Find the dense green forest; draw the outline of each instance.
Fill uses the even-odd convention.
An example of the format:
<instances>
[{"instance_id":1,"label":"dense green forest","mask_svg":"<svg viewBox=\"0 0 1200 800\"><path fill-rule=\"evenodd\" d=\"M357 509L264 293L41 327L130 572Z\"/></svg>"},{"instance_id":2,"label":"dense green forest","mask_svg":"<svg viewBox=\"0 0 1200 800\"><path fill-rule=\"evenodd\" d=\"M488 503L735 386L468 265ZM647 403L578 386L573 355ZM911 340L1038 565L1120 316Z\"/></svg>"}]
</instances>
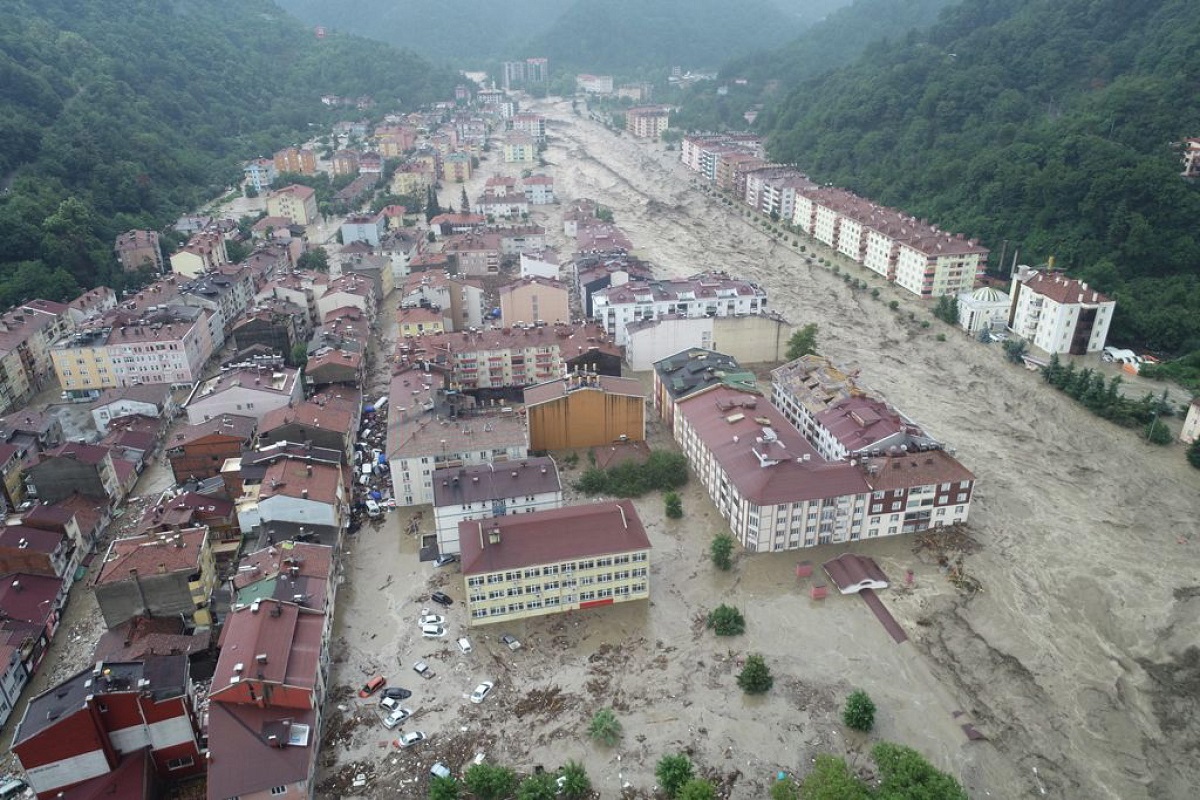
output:
<instances>
[{"instance_id":1,"label":"dense green forest","mask_svg":"<svg viewBox=\"0 0 1200 800\"><path fill-rule=\"evenodd\" d=\"M457 79L450 71L434 69L422 59L373 42L335 35L322 40L266 0L208 0L204 4L146 0L8 0L0 33L0 300L1 307L35 295L57 300L102 282L119 285L124 277L113 269L112 239L131 227L163 228L181 213L239 181L241 160L262 155L308 136L312 125L322 131L333 117L320 101L321 94L372 95L382 109L416 105L448 97Z\"/></svg>"},{"instance_id":2,"label":"dense green forest","mask_svg":"<svg viewBox=\"0 0 1200 800\"><path fill-rule=\"evenodd\" d=\"M946 10L936 26L872 48L853 66L795 83L758 121L770 135L772 157L796 165L821 182L827 181L981 239L993 248L993 268L998 268L1001 249L1027 263L1055 262L1119 300L1110 339L1170 353L1200 350L1200 186L1181 179L1180 140L1200 133L1200 16L1187 0L1156 0L1135 4L1111 0L969 0Z\"/></svg>"}]
</instances>

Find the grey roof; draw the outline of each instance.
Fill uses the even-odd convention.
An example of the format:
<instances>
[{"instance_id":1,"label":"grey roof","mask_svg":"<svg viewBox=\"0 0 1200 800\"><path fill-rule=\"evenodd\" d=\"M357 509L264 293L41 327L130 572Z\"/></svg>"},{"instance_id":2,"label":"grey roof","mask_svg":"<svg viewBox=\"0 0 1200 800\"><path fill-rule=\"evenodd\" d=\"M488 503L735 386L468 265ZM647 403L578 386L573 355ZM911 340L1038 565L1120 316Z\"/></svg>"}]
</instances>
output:
<instances>
[{"instance_id":1,"label":"grey roof","mask_svg":"<svg viewBox=\"0 0 1200 800\"><path fill-rule=\"evenodd\" d=\"M434 506L449 506L561 491L561 484L555 462L551 457L538 457L505 462L499 465L489 464L460 468L446 468L435 470L433 477Z\"/></svg>"}]
</instances>

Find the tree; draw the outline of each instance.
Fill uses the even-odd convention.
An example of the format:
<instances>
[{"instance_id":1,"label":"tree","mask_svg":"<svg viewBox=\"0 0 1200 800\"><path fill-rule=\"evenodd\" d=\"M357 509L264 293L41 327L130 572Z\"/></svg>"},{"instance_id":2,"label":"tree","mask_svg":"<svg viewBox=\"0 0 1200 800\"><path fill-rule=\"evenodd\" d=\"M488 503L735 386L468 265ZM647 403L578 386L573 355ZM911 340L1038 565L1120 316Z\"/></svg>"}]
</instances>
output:
<instances>
[{"instance_id":1,"label":"tree","mask_svg":"<svg viewBox=\"0 0 1200 800\"><path fill-rule=\"evenodd\" d=\"M953 777L936 769L916 750L884 741L873 748L872 756L878 768L881 780L875 796L884 800L906 800L910 798L928 798L932 800L967 800L968 795Z\"/></svg>"},{"instance_id":2,"label":"tree","mask_svg":"<svg viewBox=\"0 0 1200 800\"><path fill-rule=\"evenodd\" d=\"M460 205L461 213L466 214L470 214L470 207L469 200L465 186L463 186L461 190Z\"/></svg>"},{"instance_id":3,"label":"tree","mask_svg":"<svg viewBox=\"0 0 1200 800\"><path fill-rule=\"evenodd\" d=\"M591 738L606 746L613 747L620 740L623 734L622 725L610 708L604 708L595 712L589 724L589 734Z\"/></svg>"},{"instance_id":4,"label":"tree","mask_svg":"<svg viewBox=\"0 0 1200 800\"><path fill-rule=\"evenodd\" d=\"M1146 426L1145 435L1148 442L1161 446L1170 444L1173 440L1173 436L1170 429L1166 424L1156 418Z\"/></svg>"},{"instance_id":5,"label":"tree","mask_svg":"<svg viewBox=\"0 0 1200 800\"><path fill-rule=\"evenodd\" d=\"M864 732L869 731L873 727L876 709L875 705L866 692L860 689L852 692L847 698L842 717L844 724L851 729Z\"/></svg>"},{"instance_id":6,"label":"tree","mask_svg":"<svg viewBox=\"0 0 1200 800\"><path fill-rule=\"evenodd\" d=\"M722 570L729 570L732 566L732 557L735 541L729 533L722 532L715 535L710 544L709 552L713 565Z\"/></svg>"},{"instance_id":7,"label":"tree","mask_svg":"<svg viewBox=\"0 0 1200 800\"><path fill-rule=\"evenodd\" d=\"M718 636L731 636L743 634L745 628L745 619L739 610L726 604L722 604L708 614L706 626L712 629Z\"/></svg>"},{"instance_id":8,"label":"tree","mask_svg":"<svg viewBox=\"0 0 1200 800\"><path fill-rule=\"evenodd\" d=\"M512 795L517 786L517 777L514 771L508 768L484 763L471 765L464 774L464 784L471 793L482 800L504 800Z\"/></svg>"},{"instance_id":9,"label":"tree","mask_svg":"<svg viewBox=\"0 0 1200 800\"><path fill-rule=\"evenodd\" d=\"M958 320L958 301L956 296L950 295L943 295L939 297L936 307L933 312L934 316L948 324L957 324Z\"/></svg>"},{"instance_id":10,"label":"tree","mask_svg":"<svg viewBox=\"0 0 1200 800\"><path fill-rule=\"evenodd\" d=\"M318 246L301 254L297 260L297 267L300 269L308 269L323 272L329 272L329 264L328 253L324 247Z\"/></svg>"},{"instance_id":11,"label":"tree","mask_svg":"<svg viewBox=\"0 0 1200 800\"><path fill-rule=\"evenodd\" d=\"M461 788L457 780L452 777L448 777L434 776L430 783L429 800L458 800L461 790Z\"/></svg>"},{"instance_id":12,"label":"tree","mask_svg":"<svg viewBox=\"0 0 1200 800\"><path fill-rule=\"evenodd\" d=\"M1200 469L1200 438L1199 438L1191 444L1187 451L1187 461L1195 468Z\"/></svg>"},{"instance_id":13,"label":"tree","mask_svg":"<svg viewBox=\"0 0 1200 800\"><path fill-rule=\"evenodd\" d=\"M1007 359L1011 362L1017 364L1023 363L1023 359L1028 350L1028 344L1022 339L1018 338L1006 340L1003 344L1003 348Z\"/></svg>"},{"instance_id":14,"label":"tree","mask_svg":"<svg viewBox=\"0 0 1200 800\"><path fill-rule=\"evenodd\" d=\"M521 782L517 790L517 800L555 800L557 792L557 786L555 776L550 773L540 773L528 777Z\"/></svg>"},{"instance_id":15,"label":"tree","mask_svg":"<svg viewBox=\"0 0 1200 800\"><path fill-rule=\"evenodd\" d=\"M436 191L433 186L428 186L426 193L425 216L427 223L432 221L432 219L442 213L441 207L438 202Z\"/></svg>"},{"instance_id":16,"label":"tree","mask_svg":"<svg viewBox=\"0 0 1200 800\"><path fill-rule=\"evenodd\" d=\"M614 223L614 215L611 209L604 207L598 207L595 212L595 216L602 221L608 223Z\"/></svg>"},{"instance_id":17,"label":"tree","mask_svg":"<svg viewBox=\"0 0 1200 800\"><path fill-rule=\"evenodd\" d=\"M771 800L799 800L800 796L800 789L798 785L791 776L785 776L772 784L770 791L770 796Z\"/></svg>"},{"instance_id":18,"label":"tree","mask_svg":"<svg viewBox=\"0 0 1200 800\"><path fill-rule=\"evenodd\" d=\"M716 800L716 789L710 781L700 778L693 778L683 785L675 796L677 800Z\"/></svg>"},{"instance_id":19,"label":"tree","mask_svg":"<svg viewBox=\"0 0 1200 800\"><path fill-rule=\"evenodd\" d=\"M816 758L812 769L804 778L800 786L799 797L803 800L869 800L870 794L867 788L852 772L844 760L827 754L819 754Z\"/></svg>"},{"instance_id":20,"label":"tree","mask_svg":"<svg viewBox=\"0 0 1200 800\"><path fill-rule=\"evenodd\" d=\"M226 242L226 253L229 263L238 264L245 260L251 253L251 247L246 243L241 241L233 240Z\"/></svg>"},{"instance_id":21,"label":"tree","mask_svg":"<svg viewBox=\"0 0 1200 800\"><path fill-rule=\"evenodd\" d=\"M810 323L793 333L788 342L786 356L788 360L793 360L809 354L817 354L817 337L818 327L816 323Z\"/></svg>"},{"instance_id":22,"label":"tree","mask_svg":"<svg viewBox=\"0 0 1200 800\"><path fill-rule=\"evenodd\" d=\"M677 492L671 491L664 496L665 508L665 515L671 519L680 519L683 515L683 511L681 499Z\"/></svg>"},{"instance_id":23,"label":"tree","mask_svg":"<svg viewBox=\"0 0 1200 800\"><path fill-rule=\"evenodd\" d=\"M694 768L692 762L685 754L680 753L673 755L667 755L660 759L656 766L655 775L662 790L668 798L675 798L679 792L694 776Z\"/></svg>"},{"instance_id":24,"label":"tree","mask_svg":"<svg viewBox=\"0 0 1200 800\"><path fill-rule=\"evenodd\" d=\"M583 765L573 760L569 760L560 770L560 775L562 779L561 794L568 800L579 800L590 794L592 790L591 782Z\"/></svg>"},{"instance_id":25,"label":"tree","mask_svg":"<svg viewBox=\"0 0 1200 800\"><path fill-rule=\"evenodd\" d=\"M291 366L298 367L303 371L308 359L307 345L303 342L297 342L292 348L289 362Z\"/></svg>"},{"instance_id":26,"label":"tree","mask_svg":"<svg viewBox=\"0 0 1200 800\"><path fill-rule=\"evenodd\" d=\"M750 654L747 659L737 679L738 686L747 694L764 694L773 687L773 677L763 658L760 654Z\"/></svg>"}]
</instances>

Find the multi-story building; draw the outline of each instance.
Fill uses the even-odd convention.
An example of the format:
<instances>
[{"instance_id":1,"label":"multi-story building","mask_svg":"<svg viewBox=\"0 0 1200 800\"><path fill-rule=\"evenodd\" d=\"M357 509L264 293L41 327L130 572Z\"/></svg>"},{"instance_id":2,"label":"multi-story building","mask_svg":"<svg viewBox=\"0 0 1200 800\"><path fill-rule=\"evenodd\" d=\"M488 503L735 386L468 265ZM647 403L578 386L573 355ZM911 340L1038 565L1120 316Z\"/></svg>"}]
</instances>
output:
<instances>
[{"instance_id":1,"label":"multi-story building","mask_svg":"<svg viewBox=\"0 0 1200 800\"><path fill-rule=\"evenodd\" d=\"M428 334L444 333L446 318L441 310L418 306L399 309L397 313L398 330L401 337L422 336Z\"/></svg>"},{"instance_id":2,"label":"multi-story building","mask_svg":"<svg viewBox=\"0 0 1200 800\"><path fill-rule=\"evenodd\" d=\"M530 206L529 201L525 194L515 191L501 193L489 188L477 199L474 205L474 212L496 218L518 217L529 214Z\"/></svg>"},{"instance_id":3,"label":"multi-story building","mask_svg":"<svg viewBox=\"0 0 1200 800\"><path fill-rule=\"evenodd\" d=\"M499 238L500 253L505 256L515 256L527 251L539 251L546 246L545 229L538 225L526 224L522 225L502 226L496 227L496 234Z\"/></svg>"},{"instance_id":4,"label":"multi-story building","mask_svg":"<svg viewBox=\"0 0 1200 800\"><path fill-rule=\"evenodd\" d=\"M290 274L277 277L265 285L258 293L257 298L272 297L284 299L307 311L310 329L321 326L323 316L318 307L317 298L323 294L330 280L326 273L311 271L296 271Z\"/></svg>"},{"instance_id":5,"label":"multi-story building","mask_svg":"<svg viewBox=\"0 0 1200 800\"><path fill-rule=\"evenodd\" d=\"M921 297L956 296L973 288L985 271L989 250L973 239L967 241L962 234L952 235L930 226L915 238L899 243L896 267L895 283Z\"/></svg>"},{"instance_id":6,"label":"multi-story building","mask_svg":"<svg viewBox=\"0 0 1200 800\"><path fill-rule=\"evenodd\" d=\"M177 274L190 277L195 277L205 272L212 271L229 262L223 234L213 226L193 235L186 244L170 257L171 271Z\"/></svg>"},{"instance_id":7,"label":"multi-story building","mask_svg":"<svg viewBox=\"0 0 1200 800\"><path fill-rule=\"evenodd\" d=\"M38 462L25 470L27 494L45 503L59 502L77 493L99 498L106 498L109 504L113 505L121 499L120 483L109 448L96 445L68 442L42 454Z\"/></svg>"},{"instance_id":8,"label":"multi-story building","mask_svg":"<svg viewBox=\"0 0 1200 800\"><path fill-rule=\"evenodd\" d=\"M277 174L286 173L306 175L314 175L317 170L317 159L316 154L313 150L306 148L288 147L277 151L273 156L274 167Z\"/></svg>"},{"instance_id":9,"label":"multi-story building","mask_svg":"<svg viewBox=\"0 0 1200 800\"><path fill-rule=\"evenodd\" d=\"M163 256L158 231L133 229L118 236L114 248L117 258L125 271L133 271L141 269L149 269L158 274L165 271Z\"/></svg>"},{"instance_id":10,"label":"multi-story building","mask_svg":"<svg viewBox=\"0 0 1200 800\"><path fill-rule=\"evenodd\" d=\"M502 144L502 155L504 163L511 164L534 164L537 159L537 144L533 138L527 134L514 131L506 136Z\"/></svg>"},{"instance_id":11,"label":"multi-story building","mask_svg":"<svg viewBox=\"0 0 1200 800\"><path fill-rule=\"evenodd\" d=\"M432 474L433 502L439 554L458 554L460 550L458 536L460 522L509 515L525 514L562 507L563 500L562 486L554 459L540 456L500 465L500 469L493 463L467 467L438 469Z\"/></svg>"},{"instance_id":12,"label":"multi-story building","mask_svg":"<svg viewBox=\"0 0 1200 800\"><path fill-rule=\"evenodd\" d=\"M442 161L442 172L444 180L451 183L464 183L470 179L473 173L474 164L472 155L468 151L456 150L445 155Z\"/></svg>"},{"instance_id":13,"label":"multi-story building","mask_svg":"<svg viewBox=\"0 0 1200 800\"><path fill-rule=\"evenodd\" d=\"M784 360L792 327L785 319L773 313L726 317L687 317L673 316L630 322L627 326L625 361L633 371L653 370L654 364L684 350L720 350L739 362L746 363L776 362Z\"/></svg>"},{"instance_id":14,"label":"multi-story building","mask_svg":"<svg viewBox=\"0 0 1200 800\"><path fill-rule=\"evenodd\" d=\"M483 291L481 285L469 279L452 276L443 271L428 271L410 274L402 288L401 308L423 307L438 311L442 314L444 331L451 332L482 326L484 313Z\"/></svg>"},{"instance_id":15,"label":"multi-story building","mask_svg":"<svg viewBox=\"0 0 1200 800\"><path fill-rule=\"evenodd\" d=\"M379 247L387 226L386 217L381 213L367 215L353 215L348 217L342 222L340 230L343 243L364 242L372 247Z\"/></svg>"},{"instance_id":16,"label":"multi-story building","mask_svg":"<svg viewBox=\"0 0 1200 800\"><path fill-rule=\"evenodd\" d=\"M245 314L232 330L235 347L239 352L257 345L269 348L291 364L293 348L308 341L312 332L306 310L285 299L268 297L259 301L257 306Z\"/></svg>"},{"instance_id":17,"label":"multi-story building","mask_svg":"<svg viewBox=\"0 0 1200 800\"><path fill-rule=\"evenodd\" d=\"M533 138L537 144L544 144L546 137L546 120L542 115L534 113L518 113L510 119L512 130L524 132Z\"/></svg>"},{"instance_id":18,"label":"multi-story building","mask_svg":"<svg viewBox=\"0 0 1200 800\"><path fill-rule=\"evenodd\" d=\"M499 274L501 257L499 235L492 233L467 233L450 236L444 243L443 252L449 256L457 267L457 273L474 277Z\"/></svg>"},{"instance_id":19,"label":"multi-story building","mask_svg":"<svg viewBox=\"0 0 1200 800\"><path fill-rule=\"evenodd\" d=\"M1186 444L1193 444L1200 436L1200 398L1195 398L1189 405L1179 437L1180 441Z\"/></svg>"},{"instance_id":20,"label":"multi-story building","mask_svg":"<svg viewBox=\"0 0 1200 800\"><path fill-rule=\"evenodd\" d=\"M702 273L688 278L647 281L632 281L598 290L591 294L592 317L606 328L618 345L626 344L628 337L626 327L630 322L673 315L684 317L717 316L733 316L739 314L755 314L767 311L767 295L765 289L750 281L734 278L722 273Z\"/></svg>"},{"instance_id":21,"label":"multi-story building","mask_svg":"<svg viewBox=\"0 0 1200 800\"><path fill-rule=\"evenodd\" d=\"M317 307L325 320L331 312L341 309L352 309L358 311L369 323L374 320L377 312L379 299L375 281L371 278L349 271L341 276L330 281L317 299Z\"/></svg>"},{"instance_id":22,"label":"multi-story building","mask_svg":"<svg viewBox=\"0 0 1200 800\"><path fill-rule=\"evenodd\" d=\"M627 109L625 113L625 121L626 131L637 138L658 138L669 128L670 106L640 106Z\"/></svg>"},{"instance_id":23,"label":"multi-story building","mask_svg":"<svg viewBox=\"0 0 1200 800\"><path fill-rule=\"evenodd\" d=\"M38 798L73 797L156 797L165 786L203 776L207 769L200 727L195 710L197 690L190 677L188 655L149 656L139 661L100 661L31 699L14 737L12 748Z\"/></svg>"},{"instance_id":24,"label":"multi-story building","mask_svg":"<svg viewBox=\"0 0 1200 800\"><path fill-rule=\"evenodd\" d=\"M1091 288L1086 284L1057 272L1044 272L1022 265L1014 276L1011 289L1011 303L1008 326L1013 332L1034 346L1048 353L1067 353L1079 355L1103 351L1116 302Z\"/></svg>"},{"instance_id":25,"label":"multi-story building","mask_svg":"<svg viewBox=\"0 0 1200 800\"><path fill-rule=\"evenodd\" d=\"M269 216L287 218L296 224L306 226L316 221L318 217L318 211L315 190L309 187L296 184L270 192L267 197L267 212Z\"/></svg>"},{"instance_id":26,"label":"multi-story building","mask_svg":"<svg viewBox=\"0 0 1200 800\"><path fill-rule=\"evenodd\" d=\"M216 417L201 423L187 426L173 436L163 445L177 483L182 483L191 479L201 480L219 475L222 464L229 458L237 458L243 450L251 448L256 441L257 419L249 416L229 414Z\"/></svg>"},{"instance_id":27,"label":"multi-story building","mask_svg":"<svg viewBox=\"0 0 1200 800\"><path fill-rule=\"evenodd\" d=\"M677 404L687 397L713 386L724 385L738 389L746 393L757 393L756 380L753 372L743 369L736 359L724 354L701 348L690 348L674 354L654 363L652 401L654 410L667 426L669 430L673 429Z\"/></svg>"},{"instance_id":28,"label":"multi-story building","mask_svg":"<svg viewBox=\"0 0 1200 800\"><path fill-rule=\"evenodd\" d=\"M525 80L530 84L545 84L549 82L549 66L548 59L544 57L531 57L526 59L525 64Z\"/></svg>"},{"instance_id":29,"label":"multi-story building","mask_svg":"<svg viewBox=\"0 0 1200 800\"><path fill-rule=\"evenodd\" d=\"M182 616L196 626L205 627L214 624L209 602L219 580L206 526L176 531L117 539L110 544L105 556L103 566L95 581L93 590L107 627L111 628L126 622L136 616Z\"/></svg>"},{"instance_id":30,"label":"multi-story building","mask_svg":"<svg viewBox=\"0 0 1200 800\"><path fill-rule=\"evenodd\" d=\"M189 424L195 425L230 414L243 414L259 420L270 411L299 401L303 394L298 368L241 368L231 370L197 384L185 404Z\"/></svg>"},{"instance_id":31,"label":"multi-story building","mask_svg":"<svg viewBox=\"0 0 1200 800\"><path fill-rule=\"evenodd\" d=\"M50 351L52 344L74 328L74 321L65 305L43 300L32 300L0 315L0 411L22 406L37 392L45 387L54 372Z\"/></svg>"},{"instance_id":32,"label":"multi-story building","mask_svg":"<svg viewBox=\"0 0 1200 800\"><path fill-rule=\"evenodd\" d=\"M471 625L480 625L649 599L650 542L632 501L620 500L459 523L462 570Z\"/></svg>"},{"instance_id":33,"label":"multi-story building","mask_svg":"<svg viewBox=\"0 0 1200 800\"><path fill-rule=\"evenodd\" d=\"M549 249L544 249L534 252L521 252L520 257L520 278L537 277L551 279L558 279L560 274L560 266L557 253Z\"/></svg>"},{"instance_id":34,"label":"multi-story building","mask_svg":"<svg viewBox=\"0 0 1200 800\"><path fill-rule=\"evenodd\" d=\"M273 159L257 159L249 162L243 167L247 188L259 193L268 190L277 177L277 170Z\"/></svg>"},{"instance_id":35,"label":"multi-story building","mask_svg":"<svg viewBox=\"0 0 1200 800\"><path fill-rule=\"evenodd\" d=\"M521 184L522 190L531 205L548 205L556 202L554 192L554 178L544 175L532 175L522 179Z\"/></svg>"},{"instance_id":36,"label":"multi-story building","mask_svg":"<svg viewBox=\"0 0 1200 800\"><path fill-rule=\"evenodd\" d=\"M342 149L333 153L330 159L331 176L338 177L352 175L357 175L359 171L359 154L352 150Z\"/></svg>"},{"instance_id":37,"label":"multi-story building","mask_svg":"<svg viewBox=\"0 0 1200 800\"><path fill-rule=\"evenodd\" d=\"M607 95L613 93L614 87L613 77L609 75L580 74L576 76L576 88L581 91L587 94Z\"/></svg>"},{"instance_id":38,"label":"multi-story building","mask_svg":"<svg viewBox=\"0 0 1200 800\"><path fill-rule=\"evenodd\" d=\"M239 521L245 531L248 516L252 527L261 526L268 527L275 523L320 526L340 530L349 513L342 470L340 465L307 461L301 458L280 458L268 466L259 485L243 487L244 496L237 500Z\"/></svg>"},{"instance_id":39,"label":"multi-story building","mask_svg":"<svg viewBox=\"0 0 1200 800\"><path fill-rule=\"evenodd\" d=\"M166 384L144 384L106 389L90 407L91 416L97 430L102 435L106 435L112 422L126 416L139 415L168 422L174 417L178 410L170 386Z\"/></svg>"},{"instance_id":40,"label":"multi-story building","mask_svg":"<svg viewBox=\"0 0 1200 800\"><path fill-rule=\"evenodd\" d=\"M359 429L362 398L357 387L339 387L319 392L303 402L276 409L264 415L259 425L258 439L261 446L283 442L298 442L341 451L345 462L349 463L353 450L354 439Z\"/></svg>"},{"instance_id":41,"label":"multi-story building","mask_svg":"<svg viewBox=\"0 0 1200 800\"><path fill-rule=\"evenodd\" d=\"M617 442L636 442L645 440L645 394L638 379L573 372L566 377L527 387L524 396L531 449L535 451L551 451L607 445Z\"/></svg>"},{"instance_id":42,"label":"multi-story building","mask_svg":"<svg viewBox=\"0 0 1200 800\"><path fill-rule=\"evenodd\" d=\"M558 322L565 323L570 320L569 293L565 284L555 278L526 277L501 287L499 291L501 318L506 325L544 322Z\"/></svg>"}]
</instances>

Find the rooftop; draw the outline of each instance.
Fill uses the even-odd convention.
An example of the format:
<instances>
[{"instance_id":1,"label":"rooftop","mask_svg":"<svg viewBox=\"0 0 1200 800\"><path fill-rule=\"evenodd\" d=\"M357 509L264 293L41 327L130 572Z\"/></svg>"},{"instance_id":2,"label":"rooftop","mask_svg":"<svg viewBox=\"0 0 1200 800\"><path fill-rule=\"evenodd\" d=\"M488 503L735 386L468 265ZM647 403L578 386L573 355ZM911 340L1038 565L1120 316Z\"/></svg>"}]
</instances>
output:
<instances>
[{"instance_id":1,"label":"rooftop","mask_svg":"<svg viewBox=\"0 0 1200 800\"><path fill-rule=\"evenodd\" d=\"M538 405L562 398L573 392L583 390L601 391L607 394L628 396L645 399L645 392L640 381L633 378L573 373L566 377L527 387L524 391L524 402L527 407Z\"/></svg>"},{"instance_id":2,"label":"rooftop","mask_svg":"<svg viewBox=\"0 0 1200 800\"><path fill-rule=\"evenodd\" d=\"M273 497L288 497L333 505L337 504L342 473L338 467L321 463L307 463L299 459L288 458L279 460L267 467L259 491L259 504Z\"/></svg>"},{"instance_id":3,"label":"rooftop","mask_svg":"<svg viewBox=\"0 0 1200 800\"><path fill-rule=\"evenodd\" d=\"M209 707L208 729L211 763L207 779L209 797L229 798L265 792L274 787L306 781L318 752L317 731L312 730L317 720L316 710L226 704L213 702Z\"/></svg>"},{"instance_id":4,"label":"rooftop","mask_svg":"<svg viewBox=\"0 0 1200 800\"><path fill-rule=\"evenodd\" d=\"M867 481L872 491L885 491L937 484L974 481L974 475L946 451L939 449L893 454L863 460L867 473Z\"/></svg>"},{"instance_id":5,"label":"rooftop","mask_svg":"<svg viewBox=\"0 0 1200 800\"><path fill-rule=\"evenodd\" d=\"M1082 303L1093 304L1111 302L1110 298L1088 287L1086 283L1069 278L1060 272L1045 272L1037 271L1025 282L1025 286L1035 292L1061 304L1073 304Z\"/></svg>"},{"instance_id":6,"label":"rooftop","mask_svg":"<svg viewBox=\"0 0 1200 800\"><path fill-rule=\"evenodd\" d=\"M226 414L198 424L184 426L171 436L166 443L167 448L184 446L211 436L227 436L245 441L253 437L257 430L257 421L254 417L232 414Z\"/></svg>"},{"instance_id":7,"label":"rooftop","mask_svg":"<svg viewBox=\"0 0 1200 800\"><path fill-rule=\"evenodd\" d=\"M756 380L752 372L743 369L735 358L715 351L692 347L654 363L654 369L661 384L670 396L677 401L707 387L721 384L747 391L757 392Z\"/></svg>"},{"instance_id":8,"label":"rooftop","mask_svg":"<svg viewBox=\"0 0 1200 800\"><path fill-rule=\"evenodd\" d=\"M200 554L208 534L207 527L184 529L174 533L151 534L114 540L110 545L100 572L94 581L95 585L118 583L128 580L135 574L142 576L180 572L194 572L200 564Z\"/></svg>"},{"instance_id":9,"label":"rooftop","mask_svg":"<svg viewBox=\"0 0 1200 800\"><path fill-rule=\"evenodd\" d=\"M459 534L463 575L475 575L535 565L649 549L651 545L632 501L623 500L616 502L597 503L460 523Z\"/></svg>"},{"instance_id":10,"label":"rooftop","mask_svg":"<svg viewBox=\"0 0 1200 800\"><path fill-rule=\"evenodd\" d=\"M221 692L243 680L258 680L268 683L311 689L317 686L319 658L325 621L324 615L303 613L297 604L275 600L262 600L248 605L236 606L227 617L221 636L221 653L213 676L212 697L215 705Z\"/></svg>"},{"instance_id":11,"label":"rooftop","mask_svg":"<svg viewBox=\"0 0 1200 800\"><path fill-rule=\"evenodd\" d=\"M693 301L744 296L766 297L766 291L751 281L733 278L721 273L703 273L689 278L658 280L632 280L626 283L599 289L592 296L597 299L604 298L610 305L649 302Z\"/></svg>"},{"instance_id":12,"label":"rooftop","mask_svg":"<svg viewBox=\"0 0 1200 800\"><path fill-rule=\"evenodd\" d=\"M207 398L237 388L245 388L270 394L290 396L294 390L300 370L293 368L243 368L225 372L198 385L188 403L193 404L203 401Z\"/></svg>"},{"instance_id":13,"label":"rooftop","mask_svg":"<svg viewBox=\"0 0 1200 800\"><path fill-rule=\"evenodd\" d=\"M212 642L211 632L207 630L187 634L183 620L177 617L157 618L138 616L101 634L92 656L94 661L136 661L151 656L189 655L206 650Z\"/></svg>"},{"instance_id":14,"label":"rooftop","mask_svg":"<svg viewBox=\"0 0 1200 800\"><path fill-rule=\"evenodd\" d=\"M164 408L170 400L172 393L171 385L165 383L153 383L119 387L107 388L90 407L96 409L122 401L128 401L154 405L160 409Z\"/></svg>"},{"instance_id":15,"label":"rooftop","mask_svg":"<svg viewBox=\"0 0 1200 800\"><path fill-rule=\"evenodd\" d=\"M446 468L434 470L433 485L434 507L483 502L521 496L560 492L562 487L555 462L549 457L539 457L497 464L493 463L461 468Z\"/></svg>"}]
</instances>

